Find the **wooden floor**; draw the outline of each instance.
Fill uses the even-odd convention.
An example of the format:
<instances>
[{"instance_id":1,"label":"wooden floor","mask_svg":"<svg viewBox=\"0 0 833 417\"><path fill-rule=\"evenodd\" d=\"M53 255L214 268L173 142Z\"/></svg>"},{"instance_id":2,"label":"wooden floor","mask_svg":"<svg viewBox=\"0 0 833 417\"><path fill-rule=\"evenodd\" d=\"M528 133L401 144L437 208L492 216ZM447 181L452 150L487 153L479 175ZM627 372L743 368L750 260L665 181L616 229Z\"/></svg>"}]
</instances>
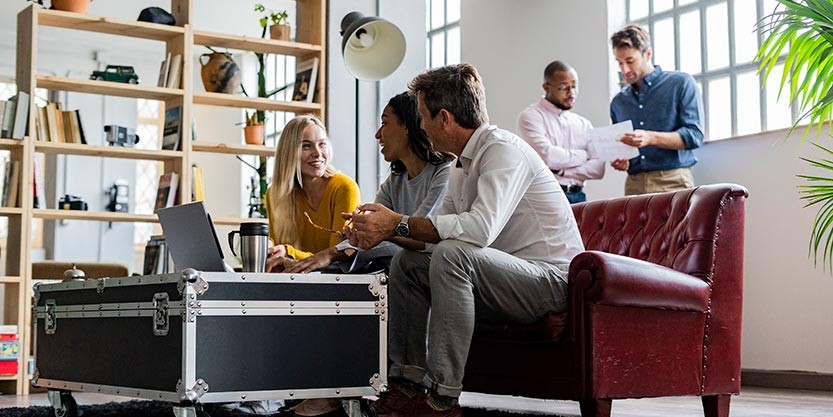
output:
<instances>
[{"instance_id":1,"label":"wooden floor","mask_svg":"<svg viewBox=\"0 0 833 417\"><path fill-rule=\"evenodd\" d=\"M833 392L781 390L745 387L740 396L732 397L731 417L833 417ZM669 397L661 398L614 401L612 416L619 417L702 417L702 407L699 397ZM461 404L481 408L506 409L523 414L554 414L573 417L580 416L577 403L561 401L548 401L514 397L507 397L468 393L464 393L461 399ZM0 395L0 408L21 407L36 405L49 405L45 394L33 394L28 396ZM79 404L91 404L115 401L126 401L130 398L77 392L74 396Z\"/></svg>"}]
</instances>

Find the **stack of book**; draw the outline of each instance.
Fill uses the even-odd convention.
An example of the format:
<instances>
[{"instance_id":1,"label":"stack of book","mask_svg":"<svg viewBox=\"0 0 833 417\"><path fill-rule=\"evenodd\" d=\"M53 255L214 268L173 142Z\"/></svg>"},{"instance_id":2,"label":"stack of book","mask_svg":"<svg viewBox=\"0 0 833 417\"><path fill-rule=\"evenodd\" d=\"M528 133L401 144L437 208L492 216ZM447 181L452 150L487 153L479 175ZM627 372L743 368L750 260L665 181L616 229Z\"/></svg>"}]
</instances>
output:
<instances>
[{"instance_id":1,"label":"stack of book","mask_svg":"<svg viewBox=\"0 0 833 417\"><path fill-rule=\"evenodd\" d=\"M173 55L169 52L161 64L157 86L176 89L180 88L182 67L182 54L177 54Z\"/></svg>"},{"instance_id":2,"label":"stack of book","mask_svg":"<svg viewBox=\"0 0 833 417\"><path fill-rule=\"evenodd\" d=\"M0 101L0 138L4 138L23 139L27 132L27 128L29 112L29 94L24 92L19 92L18 94L7 101Z\"/></svg>"},{"instance_id":3,"label":"stack of book","mask_svg":"<svg viewBox=\"0 0 833 417\"><path fill-rule=\"evenodd\" d=\"M173 262L167 247L165 239L163 235L153 235L146 245L144 256L143 275L148 275L163 274L173 272Z\"/></svg>"},{"instance_id":4,"label":"stack of book","mask_svg":"<svg viewBox=\"0 0 833 417\"><path fill-rule=\"evenodd\" d=\"M50 103L45 106L38 108L38 116L36 120L37 130L37 140L48 142L86 144L86 139L78 110L62 110L59 103Z\"/></svg>"}]
</instances>

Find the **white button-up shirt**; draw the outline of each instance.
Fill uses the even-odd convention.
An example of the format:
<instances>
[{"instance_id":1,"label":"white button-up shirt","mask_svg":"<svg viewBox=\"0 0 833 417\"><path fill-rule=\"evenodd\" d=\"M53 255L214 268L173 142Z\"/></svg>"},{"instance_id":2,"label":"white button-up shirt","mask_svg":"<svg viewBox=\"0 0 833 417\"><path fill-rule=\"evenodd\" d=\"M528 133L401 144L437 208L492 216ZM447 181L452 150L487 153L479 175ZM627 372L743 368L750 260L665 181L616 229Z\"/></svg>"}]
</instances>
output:
<instances>
[{"instance_id":1,"label":"white button-up shirt","mask_svg":"<svg viewBox=\"0 0 833 417\"><path fill-rule=\"evenodd\" d=\"M447 192L437 214L430 218L441 239L455 239L483 247L491 247L523 259L550 263L566 271L573 256L585 250L570 205L552 174L532 148L515 134L484 123L477 129L466 144L455 166L451 167Z\"/></svg>"},{"instance_id":2,"label":"white button-up shirt","mask_svg":"<svg viewBox=\"0 0 833 417\"><path fill-rule=\"evenodd\" d=\"M589 120L570 111L561 110L543 97L536 103L531 105L521 112L518 119L518 134L533 147L551 170L560 170L562 175L556 175L559 183L565 185L583 185L586 179L600 179L604 175L605 165L603 161L594 158L588 146L588 133L592 126Z\"/></svg>"}]
</instances>

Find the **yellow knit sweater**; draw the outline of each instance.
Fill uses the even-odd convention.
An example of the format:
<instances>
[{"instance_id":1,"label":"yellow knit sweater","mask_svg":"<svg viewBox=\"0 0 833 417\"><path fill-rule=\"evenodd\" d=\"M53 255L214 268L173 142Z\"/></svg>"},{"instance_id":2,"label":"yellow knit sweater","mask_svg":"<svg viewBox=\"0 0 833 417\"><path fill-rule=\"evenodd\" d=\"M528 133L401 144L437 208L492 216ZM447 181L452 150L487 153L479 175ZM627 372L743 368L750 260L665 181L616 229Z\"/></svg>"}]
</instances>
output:
<instances>
[{"instance_id":1,"label":"yellow knit sweater","mask_svg":"<svg viewBox=\"0 0 833 417\"><path fill-rule=\"evenodd\" d=\"M274 222L283 220L275 219L270 208L269 199L266 199L266 211L268 216L270 239L277 244L285 244L287 251L287 255L297 260L306 258L317 252L337 244L341 241L336 235L319 229L310 224L303 212L307 212L315 224L325 228L341 231L346 222L341 216L341 212L353 212L360 202L360 195L358 185L350 177L336 172L329 180L318 208L314 210L304 198L299 199L298 217L294 220L299 230L299 243L298 247L276 240Z\"/></svg>"}]
</instances>

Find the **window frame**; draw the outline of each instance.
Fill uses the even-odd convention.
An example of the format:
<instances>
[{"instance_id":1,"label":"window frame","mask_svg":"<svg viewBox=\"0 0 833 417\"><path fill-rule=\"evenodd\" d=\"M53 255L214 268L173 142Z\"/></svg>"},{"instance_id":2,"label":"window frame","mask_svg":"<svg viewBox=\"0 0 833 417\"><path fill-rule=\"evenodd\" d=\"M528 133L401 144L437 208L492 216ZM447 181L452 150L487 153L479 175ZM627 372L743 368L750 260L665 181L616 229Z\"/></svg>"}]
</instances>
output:
<instances>
[{"instance_id":1,"label":"window frame","mask_svg":"<svg viewBox=\"0 0 833 417\"><path fill-rule=\"evenodd\" d=\"M426 0L426 27L427 31L426 36L426 68L436 68L442 66L447 65L449 61L448 52L449 50L448 45L449 31L460 28L460 19L450 22L449 23L448 0L442 0L443 4L443 25L435 28L431 28L431 20L433 9L432 0ZM434 44L432 38L438 34L442 34L443 44L443 62L433 66L431 61L433 56ZM461 8L462 10L462 1L460 3ZM461 46L458 50L462 50ZM461 13L459 13L460 17L461 20Z\"/></svg>"},{"instance_id":2,"label":"window frame","mask_svg":"<svg viewBox=\"0 0 833 417\"><path fill-rule=\"evenodd\" d=\"M771 128L767 126L768 105L767 100L767 88L778 88L772 83L763 84L763 74L756 73L760 64L754 60L743 63L736 63L735 0L696 0L688 4L680 5L680 0L674 0L671 8L654 14L654 0L643 0L648 2L648 15L634 19L630 18L632 0L624 0L624 15L628 24L638 24L648 29L653 43L655 36L655 22L671 18L673 24L674 40L674 55L675 70L679 69L681 64L680 41L680 16L696 10L699 15L701 53L700 58L701 69L699 73L690 74L699 85L704 109L704 133L706 142L721 140L741 136L754 135L783 129L783 126ZM727 67L712 69L708 68L708 41L706 31L708 26L707 7L726 3L728 25L727 29L729 62ZM754 72L758 82L759 92L760 131L738 134L738 75L750 72ZM726 137L712 137L709 108L709 82L728 76L730 85L729 102L731 112L730 119L730 135ZM770 13L764 10L764 0L755 0L756 12L755 20L758 22ZM794 124L798 112L795 103L789 105L790 109L790 122ZM764 36L756 30L757 48L763 43ZM782 65L786 60L786 53L778 62Z\"/></svg>"}]
</instances>

